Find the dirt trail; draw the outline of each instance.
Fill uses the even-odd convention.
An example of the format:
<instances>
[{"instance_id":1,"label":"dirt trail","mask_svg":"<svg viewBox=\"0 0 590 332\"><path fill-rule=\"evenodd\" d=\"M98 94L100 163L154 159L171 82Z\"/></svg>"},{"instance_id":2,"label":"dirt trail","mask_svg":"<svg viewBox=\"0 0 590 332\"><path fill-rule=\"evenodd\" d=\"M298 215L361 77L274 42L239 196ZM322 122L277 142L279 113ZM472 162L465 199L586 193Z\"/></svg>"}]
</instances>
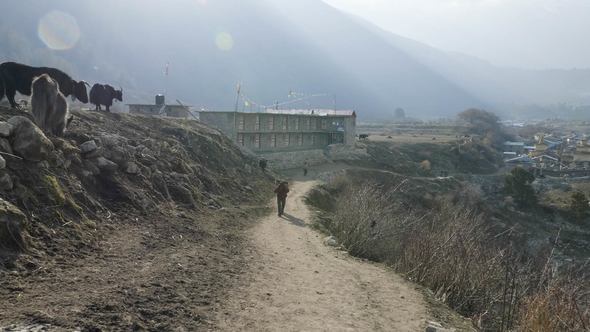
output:
<instances>
[{"instance_id":1,"label":"dirt trail","mask_svg":"<svg viewBox=\"0 0 590 332\"><path fill-rule=\"evenodd\" d=\"M244 279L244 284L231 291L228 303L218 311L218 329L225 331L250 330L255 331L367 331L371 330L400 331L419 331L424 329L427 316L427 311L422 294L402 278L380 266L352 258L348 254L325 245L320 234L309 227L311 214L302 198L317 182L295 182L292 186L286 209L287 217L279 218L274 214L264 219L251 232L254 245L249 258L251 268Z\"/></svg>"}]
</instances>

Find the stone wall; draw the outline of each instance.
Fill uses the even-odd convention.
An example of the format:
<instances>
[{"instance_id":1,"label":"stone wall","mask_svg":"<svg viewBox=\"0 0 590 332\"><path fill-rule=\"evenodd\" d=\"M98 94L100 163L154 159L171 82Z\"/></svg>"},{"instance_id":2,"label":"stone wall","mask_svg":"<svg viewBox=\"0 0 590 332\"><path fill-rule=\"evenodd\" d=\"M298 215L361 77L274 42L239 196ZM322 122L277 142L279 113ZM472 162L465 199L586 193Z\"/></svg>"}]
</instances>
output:
<instances>
[{"instance_id":1,"label":"stone wall","mask_svg":"<svg viewBox=\"0 0 590 332\"><path fill-rule=\"evenodd\" d=\"M340 161L349 161L364 160L370 158L364 145L351 146L339 144L329 146L325 149L320 149L299 151L264 153L257 154L259 157L268 160L270 167L275 170L282 170L302 167L306 162L310 166L318 165Z\"/></svg>"},{"instance_id":2,"label":"stone wall","mask_svg":"<svg viewBox=\"0 0 590 332\"><path fill-rule=\"evenodd\" d=\"M269 153L261 154L258 156L267 160L270 168L274 170L282 170L302 167L306 161L309 166L324 164L330 162L321 148L317 150L312 150L291 152Z\"/></svg>"}]
</instances>

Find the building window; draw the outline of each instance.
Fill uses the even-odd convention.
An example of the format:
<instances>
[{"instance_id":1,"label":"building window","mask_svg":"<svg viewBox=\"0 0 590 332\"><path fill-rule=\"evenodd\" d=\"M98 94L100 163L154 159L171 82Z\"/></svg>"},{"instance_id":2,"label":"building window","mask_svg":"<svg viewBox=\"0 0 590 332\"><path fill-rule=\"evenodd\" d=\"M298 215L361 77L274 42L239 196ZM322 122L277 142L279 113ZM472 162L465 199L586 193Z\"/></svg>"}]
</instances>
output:
<instances>
[{"instance_id":1,"label":"building window","mask_svg":"<svg viewBox=\"0 0 590 332\"><path fill-rule=\"evenodd\" d=\"M318 119L313 118L311 119L310 120L310 128L311 130L315 130L317 129L316 126L317 122L315 121Z\"/></svg>"},{"instance_id":2,"label":"building window","mask_svg":"<svg viewBox=\"0 0 590 332\"><path fill-rule=\"evenodd\" d=\"M312 134L311 139L311 145L314 146L316 145L316 135L314 134Z\"/></svg>"},{"instance_id":3,"label":"building window","mask_svg":"<svg viewBox=\"0 0 590 332\"><path fill-rule=\"evenodd\" d=\"M283 131L287 131L288 129L288 117L282 117L282 129Z\"/></svg>"},{"instance_id":4,"label":"building window","mask_svg":"<svg viewBox=\"0 0 590 332\"><path fill-rule=\"evenodd\" d=\"M298 131L300 127L300 118L296 117L298 118L295 118L294 125L295 129L294 127L294 130Z\"/></svg>"},{"instance_id":5,"label":"building window","mask_svg":"<svg viewBox=\"0 0 590 332\"><path fill-rule=\"evenodd\" d=\"M238 120L237 118L238 124L238 130L244 130L245 124L245 120L243 115L238 115Z\"/></svg>"},{"instance_id":6,"label":"building window","mask_svg":"<svg viewBox=\"0 0 590 332\"><path fill-rule=\"evenodd\" d=\"M305 128L303 129L308 130L310 129L310 118L308 117L306 118L305 119Z\"/></svg>"},{"instance_id":7,"label":"building window","mask_svg":"<svg viewBox=\"0 0 590 332\"><path fill-rule=\"evenodd\" d=\"M327 121L326 119L322 119L321 124L321 129L323 130L327 129Z\"/></svg>"},{"instance_id":8,"label":"building window","mask_svg":"<svg viewBox=\"0 0 590 332\"><path fill-rule=\"evenodd\" d=\"M275 148L276 147L277 139L276 134L272 134L271 137L271 147Z\"/></svg>"},{"instance_id":9,"label":"building window","mask_svg":"<svg viewBox=\"0 0 590 332\"><path fill-rule=\"evenodd\" d=\"M268 121L269 119L268 126L270 131L274 130L274 116L270 115L272 116L269 116Z\"/></svg>"},{"instance_id":10,"label":"building window","mask_svg":"<svg viewBox=\"0 0 590 332\"><path fill-rule=\"evenodd\" d=\"M242 134L238 134L238 145L243 146L244 146L244 135Z\"/></svg>"},{"instance_id":11,"label":"building window","mask_svg":"<svg viewBox=\"0 0 590 332\"><path fill-rule=\"evenodd\" d=\"M258 115L256 115L255 120L255 131L260 131L260 116Z\"/></svg>"},{"instance_id":12,"label":"building window","mask_svg":"<svg viewBox=\"0 0 590 332\"><path fill-rule=\"evenodd\" d=\"M260 145L261 141L260 143L261 139L260 141L261 135L259 134L255 134L257 135L254 135L255 140L255 144L253 145L257 148L260 148Z\"/></svg>"},{"instance_id":13,"label":"building window","mask_svg":"<svg viewBox=\"0 0 590 332\"><path fill-rule=\"evenodd\" d=\"M301 146L303 145L303 136L302 134L298 134L297 137L298 141L298 145Z\"/></svg>"}]
</instances>

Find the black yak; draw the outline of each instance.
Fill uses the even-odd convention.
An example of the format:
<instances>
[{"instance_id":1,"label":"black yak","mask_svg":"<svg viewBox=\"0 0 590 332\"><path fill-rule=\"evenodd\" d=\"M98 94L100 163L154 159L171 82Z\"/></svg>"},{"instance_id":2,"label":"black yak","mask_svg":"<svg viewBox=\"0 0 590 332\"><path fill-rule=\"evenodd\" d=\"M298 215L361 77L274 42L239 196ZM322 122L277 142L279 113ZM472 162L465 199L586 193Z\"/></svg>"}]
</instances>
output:
<instances>
[{"instance_id":1,"label":"black yak","mask_svg":"<svg viewBox=\"0 0 590 332\"><path fill-rule=\"evenodd\" d=\"M5 62L0 65L0 78L4 83L4 91L12 107L16 108L15 96L17 91L24 95L31 95L32 80L36 77L46 74L58 83L60 92L66 97L71 95L83 103L88 103L88 96L86 86L89 84L84 81L75 81L68 75L62 71L54 68L44 67L33 67L13 62Z\"/></svg>"},{"instance_id":2,"label":"black yak","mask_svg":"<svg viewBox=\"0 0 590 332\"><path fill-rule=\"evenodd\" d=\"M94 84L91 89L89 95L90 99L90 103L96 105L96 111L101 111L101 105L105 106L107 112L110 112L110 106L112 106L114 98L115 99L123 102L123 94L122 89L116 90L111 86L107 84L106 85L98 84Z\"/></svg>"},{"instance_id":3,"label":"black yak","mask_svg":"<svg viewBox=\"0 0 590 332\"><path fill-rule=\"evenodd\" d=\"M31 90L32 91L31 102L31 107L34 120L39 127L45 132L57 136L63 136L67 125L71 120L68 113L68 106L66 98L59 90L59 86L58 82L54 80L47 74L43 74L33 79Z\"/></svg>"}]
</instances>

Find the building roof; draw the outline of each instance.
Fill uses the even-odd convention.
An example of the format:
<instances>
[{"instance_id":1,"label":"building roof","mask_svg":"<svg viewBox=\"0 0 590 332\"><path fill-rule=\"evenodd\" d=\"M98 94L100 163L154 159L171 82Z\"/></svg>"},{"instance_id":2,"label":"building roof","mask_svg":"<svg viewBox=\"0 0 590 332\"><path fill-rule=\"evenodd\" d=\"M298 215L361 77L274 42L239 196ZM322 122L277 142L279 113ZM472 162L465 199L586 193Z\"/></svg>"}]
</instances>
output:
<instances>
[{"instance_id":1,"label":"building roof","mask_svg":"<svg viewBox=\"0 0 590 332\"><path fill-rule=\"evenodd\" d=\"M206 113L210 114L219 113L228 113L251 114L267 114L290 115L299 115L322 116L356 116L356 112L352 110L341 110L321 109L317 109L287 110L283 110L267 109L263 112L246 112L224 111L215 111L201 110L197 112L202 113Z\"/></svg>"},{"instance_id":2,"label":"building roof","mask_svg":"<svg viewBox=\"0 0 590 332\"><path fill-rule=\"evenodd\" d=\"M194 106L189 105L170 105L168 104L164 105L146 104L125 104L128 106L135 106L150 107L161 106L171 107L186 108L190 108Z\"/></svg>"},{"instance_id":3,"label":"building roof","mask_svg":"<svg viewBox=\"0 0 590 332\"><path fill-rule=\"evenodd\" d=\"M532 163L533 161L533 159L526 155L522 155L515 158L505 160L505 163Z\"/></svg>"},{"instance_id":4,"label":"building roof","mask_svg":"<svg viewBox=\"0 0 590 332\"><path fill-rule=\"evenodd\" d=\"M307 115L330 116L356 116L355 111L351 110L344 110L322 109L298 109L284 110L266 109L266 113L275 114L298 115Z\"/></svg>"},{"instance_id":5,"label":"building roof","mask_svg":"<svg viewBox=\"0 0 590 332\"><path fill-rule=\"evenodd\" d=\"M503 144L506 146L520 146L524 147L525 145L525 143L523 142L514 142L508 141Z\"/></svg>"},{"instance_id":6,"label":"building roof","mask_svg":"<svg viewBox=\"0 0 590 332\"><path fill-rule=\"evenodd\" d=\"M558 161L558 158L545 154L538 156L533 158L533 160L544 159L549 159L554 161Z\"/></svg>"}]
</instances>

